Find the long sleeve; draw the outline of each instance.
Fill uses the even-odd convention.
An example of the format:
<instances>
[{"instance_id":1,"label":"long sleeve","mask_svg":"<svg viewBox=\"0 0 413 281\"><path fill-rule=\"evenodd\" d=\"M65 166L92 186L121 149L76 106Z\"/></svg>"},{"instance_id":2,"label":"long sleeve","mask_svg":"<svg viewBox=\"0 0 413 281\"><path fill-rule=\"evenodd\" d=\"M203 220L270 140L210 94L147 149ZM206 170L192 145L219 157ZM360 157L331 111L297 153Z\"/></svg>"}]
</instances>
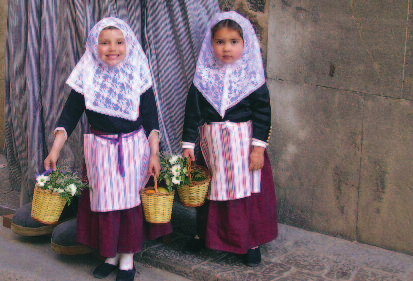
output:
<instances>
[{"instance_id":1,"label":"long sleeve","mask_svg":"<svg viewBox=\"0 0 413 281\"><path fill-rule=\"evenodd\" d=\"M252 113L252 118L251 118L253 126L253 130L252 137L259 140L267 143L269 139L271 128L271 109L269 91L265 83L262 87L261 87L250 96L251 101Z\"/></svg>"},{"instance_id":2,"label":"long sleeve","mask_svg":"<svg viewBox=\"0 0 413 281\"><path fill-rule=\"evenodd\" d=\"M182 140L184 142L191 143L195 143L196 139L198 135L198 127L200 126L202 119L199 104L199 92L193 84L192 84L189 90L186 103L185 112Z\"/></svg>"},{"instance_id":3,"label":"long sleeve","mask_svg":"<svg viewBox=\"0 0 413 281\"><path fill-rule=\"evenodd\" d=\"M154 95L152 88L151 88L139 97L141 98L140 102L140 116L142 119L142 125L148 137L152 131L159 131L158 113Z\"/></svg>"},{"instance_id":4,"label":"long sleeve","mask_svg":"<svg viewBox=\"0 0 413 281\"><path fill-rule=\"evenodd\" d=\"M252 131L253 145L263 146L265 147L268 141L271 129L271 109L269 91L265 83L261 87L242 100L237 104L226 111L223 119L220 115L198 90L193 84L189 91L186 104L182 141L185 143L194 143L198 135L198 128L202 123L223 122L228 121L238 123L243 122L252 121L253 133Z\"/></svg>"},{"instance_id":5,"label":"long sleeve","mask_svg":"<svg viewBox=\"0 0 413 281\"><path fill-rule=\"evenodd\" d=\"M67 99L59 118L57 125L58 128L64 128L67 134L67 137L69 137L75 128L85 109L85 104L83 95L80 94L73 90L72 90L69 95L68 99Z\"/></svg>"},{"instance_id":6,"label":"long sleeve","mask_svg":"<svg viewBox=\"0 0 413 281\"><path fill-rule=\"evenodd\" d=\"M85 104L85 100L83 95L73 90L70 94L63 109L57 124L57 129L65 129L68 138L75 128L84 111L85 112L89 123L92 129L110 134L128 133L138 129L142 125L148 137L153 130L159 130L157 109L152 87L140 96L139 117L133 121L106 115L86 109Z\"/></svg>"}]
</instances>

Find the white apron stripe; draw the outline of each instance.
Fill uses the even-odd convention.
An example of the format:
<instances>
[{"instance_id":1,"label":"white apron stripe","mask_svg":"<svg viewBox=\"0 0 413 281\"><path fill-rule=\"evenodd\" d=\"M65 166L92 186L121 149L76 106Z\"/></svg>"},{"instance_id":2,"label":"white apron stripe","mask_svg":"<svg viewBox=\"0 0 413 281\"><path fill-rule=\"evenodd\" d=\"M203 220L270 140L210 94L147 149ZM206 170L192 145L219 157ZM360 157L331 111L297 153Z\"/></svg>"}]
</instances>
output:
<instances>
[{"instance_id":1,"label":"white apron stripe","mask_svg":"<svg viewBox=\"0 0 413 281\"><path fill-rule=\"evenodd\" d=\"M103 212L133 208L140 204L140 197L139 192L145 185L148 179L148 167L150 152L149 144L143 129L128 134L116 135L102 135L86 134L84 137L85 159L87 168L89 183L93 189L90 196L91 210L98 212Z\"/></svg>"},{"instance_id":2,"label":"white apron stripe","mask_svg":"<svg viewBox=\"0 0 413 281\"><path fill-rule=\"evenodd\" d=\"M222 201L238 199L247 197L254 193L260 193L261 174L261 170L253 171L249 170L249 158L251 146L252 127L251 122L238 123L234 123L228 121L208 124L200 127L201 147L204 157L212 175L210 190L208 194L208 199L218 201Z\"/></svg>"}]
</instances>

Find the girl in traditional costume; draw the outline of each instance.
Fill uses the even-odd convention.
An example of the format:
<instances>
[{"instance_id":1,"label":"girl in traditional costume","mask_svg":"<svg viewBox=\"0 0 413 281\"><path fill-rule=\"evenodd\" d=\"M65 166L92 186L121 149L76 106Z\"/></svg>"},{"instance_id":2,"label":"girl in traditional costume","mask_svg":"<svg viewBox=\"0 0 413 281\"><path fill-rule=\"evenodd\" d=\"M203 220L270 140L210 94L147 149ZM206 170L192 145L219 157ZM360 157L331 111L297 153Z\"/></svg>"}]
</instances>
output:
<instances>
[{"instance_id":1,"label":"girl in traditional costume","mask_svg":"<svg viewBox=\"0 0 413 281\"><path fill-rule=\"evenodd\" d=\"M119 267L116 280L134 280L136 270L133 261L133 254L141 250L144 237L142 209L139 192L146 184L150 175L158 176L160 170L159 157L159 129L157 111L152 85L152 81L147 59L134 33L126 23L118 18L109 17L101 20L93 27L88 36L85 52L66 82L72 89L58 121L52 150L45 160L44 165L46 169L55 168L58 157L63 145L75 128L84 111L90 125L91 133L84 135L84 149L88 180L93 190L83 192L79 205L77 231L77 242L99 250L100 255L106 257L106 261L95 269L93 273L96 278L103 278Z\"/></svg>"},{"instance_id":2,"label":"girl in traditional costume","mask_svg":"<svg viewBox=\"0 0 413 281\"><path fill-rule=\"evenodd\" d=\"M266 83L258 39L250 22L235 11L216 14L210 23L200 53L193 83L188 93L183 131L183 155L195 160L194 149L199 130L202 155L212 175L210 187L205 205L197 209L198 236L190 245L196 250L203 246L212 249L245 255L245 263L250 266L256 266L262 261L259 246L272 240L277 236L277 217L275 192L270 164L266 150L271 128L271 112L269 92Z\"/></svg>"}]
</instances>

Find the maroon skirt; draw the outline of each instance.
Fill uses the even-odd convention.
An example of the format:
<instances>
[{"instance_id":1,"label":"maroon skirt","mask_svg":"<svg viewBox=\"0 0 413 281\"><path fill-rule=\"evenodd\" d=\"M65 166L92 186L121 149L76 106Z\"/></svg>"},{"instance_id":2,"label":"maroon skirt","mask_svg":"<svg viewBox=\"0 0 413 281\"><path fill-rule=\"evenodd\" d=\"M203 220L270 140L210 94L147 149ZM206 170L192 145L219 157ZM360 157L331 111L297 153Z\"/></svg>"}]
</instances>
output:
<instances>
[{"instance_id":1,"label":"maroon skirt","mask_svg":"<svg viewBox=\"0 0 413 281\"><path fill-rule=\"evenodd\" d=\"M228 201L215 201L207 200L203 206L197 208L197 227L199 236L205 240L206 247L211 249L239 254L246 254L249 249L271 241L278 236L277 217L276 197L270 161L267 152L265 152L264 159L264 166L262 170L261 181L261 193L254 193L249 197Z\"/></svg>"},{"instance_id":2,"label":"maroon skirt","mask_svg":"<svg viewBox=\"0 0 413 281\"><path fill-rule=\"evenodd\" d=\"M100 255L104 257L113 257L118 253L136 253L140 251L144 240L153 240L172 233L172 223L156 224L147 223L144 219L141 205L131 209L106 212L93 212L90 208L89 190L84 190L80 199L77 218L77 242L98 250Z\"/></svg>"},{"instance_id":3,"label":"maroon skirt","mask_svg":"<svg viewBox=\"0 0 413 281\"><path fill-rule=\"evenodd\" d=\"M158 238L172 233L172 223L155 224L149 223L144 220L143 211L141 205L130 209L106 212L95 212L91 211L89 190L84 190L80 198L77 216L77 242L98 250L100 255L104 257L114 257L118 253L136 253L142 250L143 240L154 240ZM86 166L84 162L82 174L83 181L87 183L87 175ZM152 182L148 182L147 186L154 183L151 177Z\"/></svg>"}]
</instances>

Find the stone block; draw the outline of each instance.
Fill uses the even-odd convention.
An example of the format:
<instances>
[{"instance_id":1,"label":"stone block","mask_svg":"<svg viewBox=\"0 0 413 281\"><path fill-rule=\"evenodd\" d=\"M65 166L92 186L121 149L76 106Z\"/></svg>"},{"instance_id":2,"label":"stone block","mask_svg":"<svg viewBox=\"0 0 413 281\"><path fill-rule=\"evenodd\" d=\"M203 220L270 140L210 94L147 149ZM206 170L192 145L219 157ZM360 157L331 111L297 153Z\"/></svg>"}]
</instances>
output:
<instances>
[{"instance_id":1,"label":"stone block","mask_svg":"<svg viewBox=\"0 0 413 281\"><path fill-rule=\"evenodd\" d=\"M413 16L413 10L411 7L409 16L408 27L406 31L407 33L406 47L405 62L403 69L403 88L400 97L406 99L413 100L413 68L412 70L413 62L413 24L412 20Z\"/></svg>"},{"instance_id":2,"label":"stone block","mask_svg":"<svg viewBox=\"0 0 413 281\"><path fill-rule=\"evenodd\" d=\"M9 214L11 215L6 215L2 216L3 223L3 227L10 228L11 228L12 218L13 218L13 214Z\"/></svg>"},{"instance_id":3,"label":"stone block","mask_svg":"<svg viewBox=\"0 0 413 281\"><path fill-rule=\"evenodd\" d=\"M0 0L0 42L2 42L2 44L0 50L0 65L2 66L0 69L0 79L4 79L4 64L5 52L5 48L7 37L7 7L8 1L4 0ZM4 87L2 87L1 89L0 95L4 96Z\"/></svg>"},{"instance_id":4,"label":"stone block","mask_svg":"<svg viewBox=\"0 0 413 281\"><path fill-rule=\"evenodd\" d=\"M0 105L3 105L1 106L0 107L0 153L4 152L3 151L4 144L5 140L5 136L4 119L4 97L5 83L4 79L0 79ZM4 71L4 68L1 69Z\"/></svg>"},{"instance_id":5,"label":"stone block","mask_svg":"<svg viewBox=\"0 0 413 281\"><path fill-rule=\"evenodd\" d=\"M359 172L361 148L361 137L363 101L361 97L351 93L312 86L302 86L291 83L269 80L273 118L272 123L272 135L270 141L269 154L271 158L277 191L279 216L280 222L294 225L316 231L351 239L355 238L357 210L357 190L359 179Z\"/></svg>"},{"instance_id":6,"label":"stone block","mask_svg":"<svg viewBox=\"0 0 413 281\"><path fill-rule=\"evenodd\" d=\"M270 0L269 15L267 63L268 61L268 74L270 78L292 81L301 84L308 84L319 85L386 96L400 97L402 82L402 76L405 53L408 0L397 2L385 0L379 1L339 1L323 0L319 1L303 0Z\"/></svg>"},{"instance_id":7,"label":"stone block","mask_svg":"<svg viewBox=\"0 0 413 281\"><path fill-rule=\"evenodd\" d=\"M374 96L366 96L365 111L363 145L363 152L361 164L360 197L358 223L358 234L360 242L367 243L386 248L413 254L413 226L412 222L413 206L413 180L412 176L413 158L413 105L411 101L392 99Z\"/></svg>"}]
</instances>

